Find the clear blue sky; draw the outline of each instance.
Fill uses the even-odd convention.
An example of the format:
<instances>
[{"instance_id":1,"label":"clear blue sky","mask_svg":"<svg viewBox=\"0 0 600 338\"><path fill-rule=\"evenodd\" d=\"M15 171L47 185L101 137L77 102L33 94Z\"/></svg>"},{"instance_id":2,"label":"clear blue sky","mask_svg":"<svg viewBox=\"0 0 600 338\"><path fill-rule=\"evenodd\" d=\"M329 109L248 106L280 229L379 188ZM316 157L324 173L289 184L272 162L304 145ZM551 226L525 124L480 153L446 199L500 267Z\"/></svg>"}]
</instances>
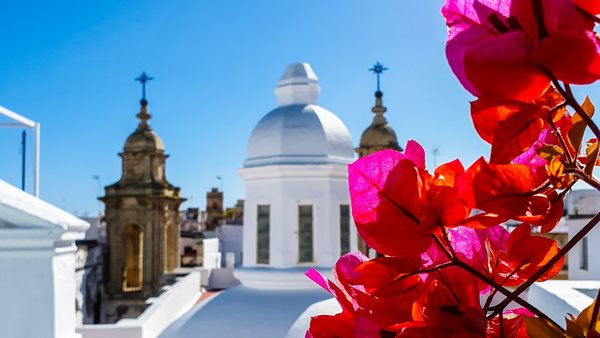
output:
<instances>
[{"instance_id":1,"label":"clear blue sky","mask_svg":"<svg viewBox=\"0 0 600 338\"><path fill-rule=\"evenodd\" d=\"M288 62L309 61L319 78L321 86L320 104L337 114L347 124L356 145L362 131L371 123L375 78L366 70L378 60L389 68L382 81L388 120L395 130L402 145L409 139L417 139L430 152L433 147L440 146L439 163L459 157L467 164L488 151L487 146L477 138L469 119L468 102L471 98L451 73L444 56L446 29L440 14L441 1L392 0L366 1L356 0L148 1L119 0L89 1L15 1L4 5L0 17L4 29L0 30L0 105L42 123L41 198L78 215L97 213L97 183L91 176L99 175L104 186L119 180L121 165L119 156L125 139L135 129L140 87L133 79L144 70L155 77L148 89L152 126L165 142L168 155L167 176L194 205L204 207L206 191L219 184L215 177L223 176L227 206L244 196L243 184L237 173L245 157L246 143L253 127L261 117L275 107L274 86ZM17 186L20 181L20 130L0 129L0 178ZM28 190L32 188L31 151L29 147Z\"/></svg>"}]
</instances>

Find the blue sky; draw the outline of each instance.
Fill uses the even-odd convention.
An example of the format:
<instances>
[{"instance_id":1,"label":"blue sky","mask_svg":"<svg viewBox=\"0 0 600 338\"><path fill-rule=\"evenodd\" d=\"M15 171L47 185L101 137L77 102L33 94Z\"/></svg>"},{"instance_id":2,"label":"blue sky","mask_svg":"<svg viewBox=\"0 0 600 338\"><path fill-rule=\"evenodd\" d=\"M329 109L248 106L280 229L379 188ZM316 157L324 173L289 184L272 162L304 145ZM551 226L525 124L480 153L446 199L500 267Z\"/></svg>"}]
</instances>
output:
<instances>
[{"instance_id":1,"label":"blue sky","mask_svg":"<svg viewBox=\"0 0 600 338\"><path fill-rule=\"evenodd\" d=\"M219 185L216 175L223 177L227 206L244 196L243 184L237 173L245 157L246 143L253 128L260 118L276 106L274 86L288 63L300 61L310 63L320 79L321 89L320 104L337 114L347 124L356 145L362 132L371 122L375 77L366 70L378 60L389 68L382 80L387 117L403 145L407 139L416 139L430 152L436 146L440 147L439 163L459 157L468 165L479 156L488 152L488 147L476 137L469 118L468 102L471 98L451 73L444 56L446 29L440 14L442 0L414 1L387 0L371 1L347 0L159 1L108 0L80 1L48 1L12 2L0 11L2 52L0 56L0 105L42 123L41 198L78 215L93 214L98 211L96 174L105 186L119 180L121 165L119 156L125 139L136 127L140 87L133 79L144 70L156 78L147 87L152 126L165 142L168 154L167 177L193 205L204 206L206 190ZM20 130L0 129L0 179L20 185ZM28 188L31 192L31 151L29 147Z\"/></svg>"}]
</instances>

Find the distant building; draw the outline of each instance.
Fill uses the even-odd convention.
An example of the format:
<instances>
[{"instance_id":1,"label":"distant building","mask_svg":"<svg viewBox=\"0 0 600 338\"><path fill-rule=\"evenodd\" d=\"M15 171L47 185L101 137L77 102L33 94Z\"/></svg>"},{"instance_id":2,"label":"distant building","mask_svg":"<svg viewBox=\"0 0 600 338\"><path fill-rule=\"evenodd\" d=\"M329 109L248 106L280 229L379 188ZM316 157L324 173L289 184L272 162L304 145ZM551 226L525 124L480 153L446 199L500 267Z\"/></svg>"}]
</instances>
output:
<instances>
[{"instance_id":1,"label":"distant building","mask_svg":"<svg viewBox=\"0 0 600 338\"><path fill-rule=\"evenodd\" d=\"M234 225L243 225L244 205L244 199L238 199L234 207L226 208L224 214L222 222L223 224Z\"/></svg>"},{"instance_id":2,"label":"distant building","mask_svg":"<svg viewBox=\"0 0 600 338\"><path fill-rule=\"evenodd\" d=\"M206 230L213 231L220 225L223 218L223 214L224 210L223 205L223 192L218 190L218 188L212 188L210 192L207 193L206 216Z\"/></svg>"},{"instance_id":3,"label":"distant building","mask_svg":"<svg viewBox=\"0 0 600 338\"><path fill-rule=\"evenodd\" d=\"M102 303L102 322L112 323L122 318L136 317L146 308L145 299L159 294L164 284L163 274L174 270L180 266L180 251L179 247L180 231L179 208L184 199L179 196L180 189L170 184L165 177L165 163L167 158L163 142L152 130L147 121L152 117L148 114L147 101L142 99L140 112L137 116L140 121L138 127L126 140L123 153L120 154L123 162L122 178L116 183L105 188L106 194L101 199L106 205L105 217L108 249L104 287L106 298Z\"/></svg>"},{"instance_id":4,"label":"distant building","mask_svg":"<svg viewBox=\"0 0 600 338\"><path fill-rule=\"evenodd\" d=\"M359 157L360 158L381 150L390 149L401 151L403 149L399 146L395 132L389 125L383 114L388 110L382 103L382 98L383 94L380 90L375 93L375 106L373 106L371 110L375 115L371 124L361 135L359 146L355 150Z\"/></svg>"},{"instance_id":5,"label":"distant building","mask_svg":"<svg viewBox=\"0 0 600 338\"><path fill-rule=\"evenodd\" d=\"M181 231L202 232L204 228L202 217L204 215L199 208L188 208L180 212L180 219L182 220L181 227Z\"/></svg>"},{"instance_id":6,"label":"distant building","mask_svg":"<svg viewBox=\"0 0 600 338\"><path fill-rule=\"evenodd\" d=\"M393 150L402 151L402 148L399 146L395 132L388 123L384 116L387 109L382 102L383 93L380 89L378 79L378 87L375 93L375 104L371 110L375 115L371 124L361 135L359 146L355 150L360 158L381 150L391 149ZM358 244L358 249L367 256L373 256L366 244L359 235ZM379 76L383 70L382 66L379 63L371 69Z\"/></svg>"},{"instance_id":7,"label":"distant building","mask_svg":"<svg viewBox=\"0 0 600 338\"><path fill-rule=\"evenodd\" d=\"M196 231L181 231L180 245L181 249L180 253L181 257L181 267L189 267L202 266L204 262L203 259L203 242L205 238L202 232Z\"/></svg>"},{"instance_id":8,"label":"distant building","mask_svg":"<svg viewBox=\"0 0 600 338\"><path fill-rule=\"evenodd\" d=\"M103 264L104 262L104 256L107 252L106 241L106 229L105 225L100 218L84 217L82 219L89 223L90 227L86 232L84 238L76 241L77 249L76 258L76 281L77 297L76 301L77 319L77 325L100 323L100 317L101 293L104 276Z\"/></svg>"}]
</instances>

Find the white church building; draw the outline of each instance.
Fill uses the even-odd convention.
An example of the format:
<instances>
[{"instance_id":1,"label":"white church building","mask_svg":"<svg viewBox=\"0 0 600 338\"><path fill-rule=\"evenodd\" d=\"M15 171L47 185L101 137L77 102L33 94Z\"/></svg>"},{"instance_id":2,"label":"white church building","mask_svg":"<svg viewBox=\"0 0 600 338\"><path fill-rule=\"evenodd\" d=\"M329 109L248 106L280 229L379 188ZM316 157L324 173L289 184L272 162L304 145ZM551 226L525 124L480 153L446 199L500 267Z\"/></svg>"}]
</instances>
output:
<instances>
[{"instance_id":1,"label":"white church building","mask_svg":"<svg viewBox=\"0 0 600 338\"><path fill-rule=\"evenodd\" d=\"M317 104L320 87L317 78L309 64L301 63L288 65L275 90L279 106L263 117L253 130L247 148L247 159L239 172L245 183L245 209L244 218L243 263L244 267L263 266L282 268L311 265L332 267L340 255L356 249L356 229L351 225L347 176L347 165L354 159L354 151L350 133L344 124L336 115Z\"/></svg>"}]
</instances>

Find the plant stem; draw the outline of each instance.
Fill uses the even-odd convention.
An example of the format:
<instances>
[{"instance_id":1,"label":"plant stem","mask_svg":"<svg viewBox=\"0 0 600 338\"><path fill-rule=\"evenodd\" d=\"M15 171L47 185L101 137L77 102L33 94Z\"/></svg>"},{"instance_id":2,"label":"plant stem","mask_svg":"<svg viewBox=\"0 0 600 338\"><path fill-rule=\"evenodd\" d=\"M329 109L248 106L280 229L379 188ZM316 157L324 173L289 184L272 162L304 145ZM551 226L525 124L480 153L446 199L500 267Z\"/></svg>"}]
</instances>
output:
<instances>
[{"instance_id":1,"label":"plant stem","mask_svg":"<svg viewBox=\"0 0 600 338\"><path fill-rule=\"evenodd\" d=\"M550 125L558 139L560 144L563 149L565 156L566 159L568 163L573 163L574 161L571 157L571 155L566 143L561 133L560 133L551 117L548 119ZM576 159L576 155L575 153L575 157Z\"/></svg>"},{"instance_id":2,"label":"plant stem","mask_svg":"<svg viewBox=\"0 0 600 338\"><path fill-rule=\"evenodd\" d=\"M440 247L446 256L450 259L452 264L464 270L490 286L507 297L507 299L516 303L527 309L539 317L546 319L564 332L563 329L544 313L531 304L519 297L502 286L479 271L475 269L466 263L452 256L448 250L437 236L433 235L433 238ZM495 315L488 316L488 319L493 318Z\"/></svg>"},{"instance_id":3,"label":"plant stem","mask_svg":"<svg viewBox=\"0 0 600 338\"><path fill-rule=\"evenodd\" d=\"M503 313L500 313L499 316L500 335L501 338L503 338L505 337L504 333L503 320Z\"/></svg>"},{"instance_id":4,"label":"plant stem","mask_svg":"<svg viewBox=\"0 0 600 338\"><path fill-rule=\"evenodd\" d=\"M570 105L586 124L590 129L597 139L600 140L600 130L596 124L593 121L590 116L588 116L581 106L574 97L567 92L560 84L557 79L551 76L552 81L555 86L559 92L565 99L568 105ZM571 92L569 84L565 84L566 88Z\"/></svg>"},{"instance_id":5,"label":"plant stem","mask_svg":"<svg viewBox=\"0 0 600 338\"><path fill-rule=\"evenodd\" d=\"M590 13L578 6L574 6L577 11L588 19L596 23L600 23L600 18L599 18L594 15Z\"/></svg>"},{"instance_id":6,"label":"plant stem","mask_svg":"<svg viewBox=\"0 0 600 338\"><path fill-rule=\"evenodd\" d=\"M588 184L593 187L597 190L600 190L600 184L597 180L592 177L590 177L579 169L578 168L576 169L571 169L565 170L565 173L571 173L573 174L578 178L584 181Z\"/></svg>"},{"instance_id":7,"label":"plant stem","mask_svg":"<svg viewBox=\"0 0 600 338\"><path fill-rule=\"evenodd\" d=\"M374 296L378 296L385 289L392 286L397 283L409 277L417 275L417 274L428 273L434 272L453 265L453 263L451 262L445 262L447 263L443 263L431 268L425 269L420 270L405 274L400 275L394 278L391 282L384 286L378 289L374 292L373 293Z\"/></svg>"},{"instance_id":8,"label":"plant stem","mask_svg":"<svg viewBox=\"0 0 600 338\"><path fill-rule=\"evenodd\" d=\"M440 226L441 230L444 240L450 251L450 252L454 258L455 259L457 259L457 255L453 247L452 246L448 236L447 230L444 226Z\"/></svg>"},{"instance_id":9,"label":"plant stem","mask_svg":"<svg viewBox=\"0 0 600 338\"><path fill-rule=\"evenodd\" d=\"M506 299L510 299L510 301L513 301L518 304L527 309L539 317L547 320L553 324L558 328L564 331L561 327L557 324L544 313L528 302L519 297L502 286L496 282L487 277L477 270L465 263L456 259L454 263L457 267L461 268L494 288L507 297ZM488 319L492 318L498 314L494 314L488 317Z\"/></svg>"}]
</instances>

